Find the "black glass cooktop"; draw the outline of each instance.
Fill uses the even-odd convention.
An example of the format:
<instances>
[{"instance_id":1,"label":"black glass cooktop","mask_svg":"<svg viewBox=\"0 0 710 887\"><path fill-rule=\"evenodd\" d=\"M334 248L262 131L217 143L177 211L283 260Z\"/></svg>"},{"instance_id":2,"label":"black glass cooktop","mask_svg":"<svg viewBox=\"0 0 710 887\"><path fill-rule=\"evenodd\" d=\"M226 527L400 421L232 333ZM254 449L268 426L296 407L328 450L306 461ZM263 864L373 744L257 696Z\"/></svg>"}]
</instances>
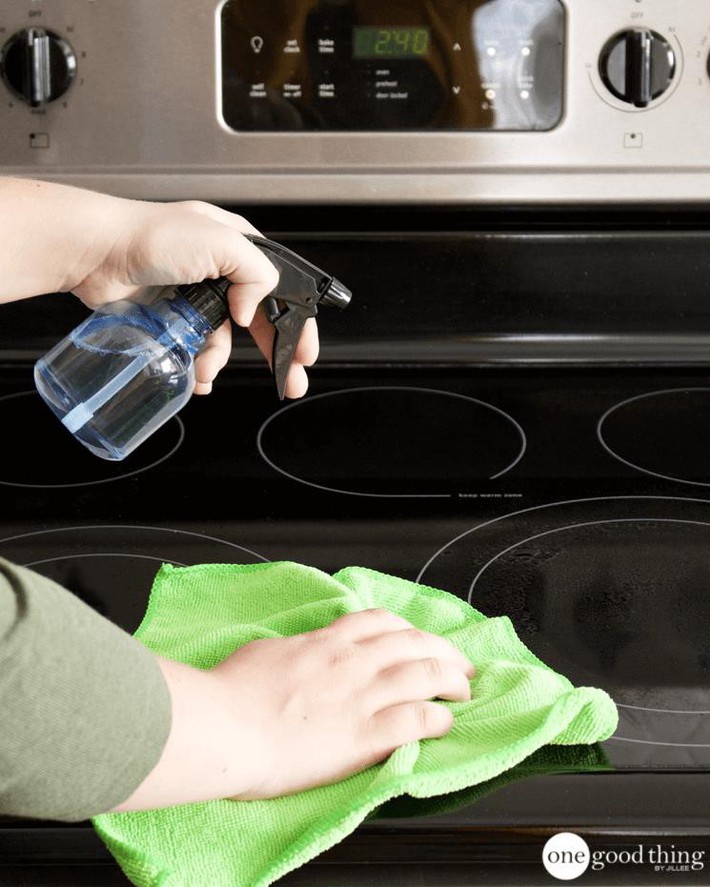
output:
<instances>
[{"instance_id":1,"label":"black glass cooktop","mask_svg":"<svg viewBox=\"0 0 710 887\"><path fill-rule=\"evenodd\" d=\"M509 614L521 638L539 657L577 683L604 687L620 706L619 731L601 746L539 753L498 786L433 802L397 801L378 813L392 827L410 815L428 822L581 827L601 821L651 829L669 821L707 827L710 764L710 370L570 369L392 369L380 373L317 367L306 399L280 404L266 370L244 367L224 371L209 398L197 398L122 464L102 462L74 442L32 391L30 367L3 371L0 392L2 516L0 520L0 554L57 580L130 632L140 624L152 579L160 563L241 562L292 559L329 571L358 564L449 590L488 615Z\"/></svg>"}]
</instances>

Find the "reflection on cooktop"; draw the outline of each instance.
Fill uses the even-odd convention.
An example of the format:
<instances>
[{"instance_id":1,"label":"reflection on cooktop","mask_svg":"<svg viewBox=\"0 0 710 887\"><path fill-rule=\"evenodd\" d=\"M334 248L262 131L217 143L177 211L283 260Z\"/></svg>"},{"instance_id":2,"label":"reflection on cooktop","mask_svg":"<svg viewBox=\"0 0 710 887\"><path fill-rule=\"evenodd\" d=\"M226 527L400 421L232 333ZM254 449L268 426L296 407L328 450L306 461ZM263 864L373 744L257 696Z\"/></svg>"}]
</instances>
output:
<instances>
[{"instance_id":1,"label":"reflection on cooktop","mask_svg":"<svg viewBox=\"0 0 710 887\"><path fill-rule=\"evenodd\" d=\"M469 480L498 478L511 469L522 457L526 444L524 431L514 419L495 405L460 394L428 388L384 386L355 388L315 395L286 407L269 417L259 430L256 443L262 456L273 468L292 479L317 488L346 494L375 497L443 497Z\"/></svg>"},{"instance_id":2,"label":"reflection on cooktop","mask_svg":"<svg viewBox=\"0 0 710 887\"><path fill-rule=\"evenodd\" d=\"M0 485L30 488L57 488L89 486L114 481L143 472L158 465L173 455L180 446L184 437L184 425L177 416L161 428L140 448L123 462L113 462L101 459L92 454L70 435L42 401L36 391L25 391L0 397L0 420L4 428L13 430L4 440L4 458L0 464ZM37 458L38 443L46 457Z\"/></svg>"},{"instance_id":3,"label":"reflection on cooktop","mask_svg":"<svg viewBox=\"0 0 710 887\"><path fill-rule=\"evenodd\" d=\"M242 546L220 539L192 532L141 526L81 526L34 532L0 539L0 555L41 573L71 591L100 613L131 633L136 630L144 615L152 582L162 563L184 566L205 563L260 563L268 559ZM42 557L35 555L39 547Z\"/></svg>"},{"instance_id":4,"label":"reflection on cooktop","mask_svg":"<svg viewBox=\"0 0 710 887\"><path fill-rule=\"evenodd\" d=\"M654 476L686 484L710 487L710 388L669 389L641 394L618 403L608 410L599 420L597 431L600 442L612 456L630 467Z\"/></svg>"},{"instance_id":5,"label":"reflection on cooktop","mask_svg":"<svg viewBox=\"0 0 710 887\"><path fill-rule=\"evenodd\" d=\"M551 744L542 747L515 766L496 777L467 788L427 798L420 798L405 794L389 800L372 812L367 819L397 819L401 818L454 816L490 793L518 780L534 776L570 772L580 773L607 772L612 770L603 746L598 743L589 745L556 746Z\"/></svg>"},{"instance_id":6,"label":"reflection on cooktop","mask_svg":"<svg viewBox=\"0 0 710 887\"><path fill-rule=\"evenodd\" d=\"M546 663L567 676L574 684L603 686L618 703L622 715L616 741L682 747L710 762L710 502L658 497L619 497L555 503L510 514L465 531L437 552L420 571L419 580L458 594L488 616L508 615L524 643Z\"/></svg>"}]
</instances>

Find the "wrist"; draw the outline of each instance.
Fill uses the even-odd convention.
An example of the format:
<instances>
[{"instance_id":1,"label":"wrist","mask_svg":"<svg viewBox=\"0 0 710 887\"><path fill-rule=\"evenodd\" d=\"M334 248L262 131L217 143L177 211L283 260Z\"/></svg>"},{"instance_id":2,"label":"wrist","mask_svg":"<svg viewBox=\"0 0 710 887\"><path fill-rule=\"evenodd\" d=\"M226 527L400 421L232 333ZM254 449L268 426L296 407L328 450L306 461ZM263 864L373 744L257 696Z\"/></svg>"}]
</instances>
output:
<instances>
[{"instance_id":1,"label":"wrist","mask_svg":"<svg viewBox=\"0 0 710 887\"><path fill-rule=\"evenodd\" d=\"M239 746L238 727L226 684L215 670L207 671L156 656L170 693L172 714L170 734L158 763L131 795L111 812L123 812L218 799L240 794L245 791L245 780L248 761Z\"/></svg>"}]
</instances>

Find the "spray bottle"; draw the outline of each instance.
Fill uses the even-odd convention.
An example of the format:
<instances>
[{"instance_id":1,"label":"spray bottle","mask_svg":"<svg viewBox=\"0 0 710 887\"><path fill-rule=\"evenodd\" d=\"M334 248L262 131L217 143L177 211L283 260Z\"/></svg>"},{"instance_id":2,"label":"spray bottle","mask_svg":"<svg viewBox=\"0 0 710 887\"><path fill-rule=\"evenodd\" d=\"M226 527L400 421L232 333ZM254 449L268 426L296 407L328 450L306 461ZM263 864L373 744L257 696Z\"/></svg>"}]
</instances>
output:
<instances>
[{"instance_id":1,"label":"spray bottle","mask_svg":"<svg viewBox=\"0 0 710 887\"><path fill-rule=\"evenodd\" d=\"M194 361L211 335L229 316L227 293L232 282L223 277L175 287L171 298L162 298L149 306L126 300L108 303L95 311L35 364L34 377L38 392L69 432L95 455L108 460L123 460L188 402L195 386ZM278 287L263 301L268 318L275 328L272 363L279 398L283 400L288 372L306 319L315 316L320 305L347 307L352 293L337 280L278 243L256 236L244 235L267 254L280 273Z\"/></svg>"}]
</instances>

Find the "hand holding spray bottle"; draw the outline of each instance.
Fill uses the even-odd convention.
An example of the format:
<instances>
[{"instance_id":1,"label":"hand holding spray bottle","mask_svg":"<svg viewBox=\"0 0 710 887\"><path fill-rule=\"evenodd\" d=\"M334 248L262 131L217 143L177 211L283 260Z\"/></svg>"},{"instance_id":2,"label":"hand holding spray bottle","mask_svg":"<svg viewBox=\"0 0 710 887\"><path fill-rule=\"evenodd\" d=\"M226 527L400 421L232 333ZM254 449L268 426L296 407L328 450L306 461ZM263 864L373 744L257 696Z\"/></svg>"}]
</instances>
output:
<instances>
[{"instance_id":1,"label":"hand holding spray bottle","mask_svg":"<svg viewBox=\"0 0 710 887\"><path fill-rule=\"evenodd\" d=\"M175 287L173 296L146 306L125 299L101 306L35 364L35 386L44 400L74 437L96 455L107 460L122 460L188 403L194 388L194 359L204 347L208 336L230 316L227 295L231 282L223 277ZM244 235L267 255L280 272L279 286L263 301L268 318L275 328L272 363L279 398L283 400L286 380L306 318L316 316L319 304L346 308L352 293L337 280L278 243L253 235Z\"/></svg>"}]
</instances>

